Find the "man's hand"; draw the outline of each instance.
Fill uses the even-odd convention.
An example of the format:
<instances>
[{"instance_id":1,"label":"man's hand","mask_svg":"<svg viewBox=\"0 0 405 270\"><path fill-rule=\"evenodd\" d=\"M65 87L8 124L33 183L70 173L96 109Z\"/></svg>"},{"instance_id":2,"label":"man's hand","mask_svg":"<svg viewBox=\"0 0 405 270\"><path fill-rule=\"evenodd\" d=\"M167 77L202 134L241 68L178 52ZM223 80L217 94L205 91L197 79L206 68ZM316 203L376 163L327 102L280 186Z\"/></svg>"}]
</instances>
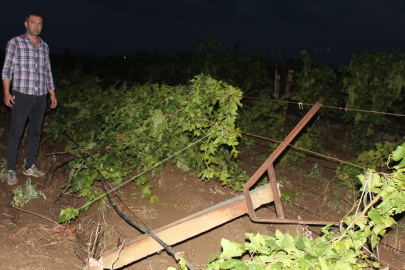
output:
<instances>
[{"instance_id":1,"label":"man's hand","mask_svg":"<svg viewBox=\"0 0 405 270\"><path fill-rule=\"evenodd\" d=\"M57 106L57 101L56 96L54 90L55 89L53 89L49 90L49 91L51 102L50 108L53 109L55 109Z\"/></svg>"},{"instance_id":2,"label":"man's hand","mask_svg":"<svg viewBox=\"0 0 405 270\"><path fill-rule=\"evenodd\" d=\"M13 107L13 104L15 104L15 102L11 94L9 93L4 93L4 101L5 105L9 107Z\"/></svg>"},{"instance_id":3,"label":"man's hand","mask_svg":"<svg viewBox=\"0 0 405 270\"><path fill-rule=\"evenodd\" d=\"M3 81L4 97L4 101L5 105L9 107L13 107L12 103L13 104L15 104L15 102L12 96L9 91L11 83L11 80L9 79L4 79Z\"/></svg>"}]
</instances>

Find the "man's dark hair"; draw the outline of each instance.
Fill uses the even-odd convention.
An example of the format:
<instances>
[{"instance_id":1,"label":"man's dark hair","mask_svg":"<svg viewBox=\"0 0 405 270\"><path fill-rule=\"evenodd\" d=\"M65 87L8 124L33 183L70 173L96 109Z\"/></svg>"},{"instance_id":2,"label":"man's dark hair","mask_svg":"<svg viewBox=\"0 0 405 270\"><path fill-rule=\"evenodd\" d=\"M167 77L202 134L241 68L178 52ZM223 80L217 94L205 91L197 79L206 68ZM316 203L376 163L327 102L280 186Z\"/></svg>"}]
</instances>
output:
<instances>
[{"instance_id":1,"label":"man's dark hair","mask_svg":"<svg viewBox=\"0 0 405 270\"><path fill-rule=\"evenodd\" d=\"M42 18L43 21L44 19L44 18L42 14L40 12L36 11L30 11L26 16L26 21L28 21L29 16L34 15L32 16L37 16Z\"/></svg>"}]
</instances>

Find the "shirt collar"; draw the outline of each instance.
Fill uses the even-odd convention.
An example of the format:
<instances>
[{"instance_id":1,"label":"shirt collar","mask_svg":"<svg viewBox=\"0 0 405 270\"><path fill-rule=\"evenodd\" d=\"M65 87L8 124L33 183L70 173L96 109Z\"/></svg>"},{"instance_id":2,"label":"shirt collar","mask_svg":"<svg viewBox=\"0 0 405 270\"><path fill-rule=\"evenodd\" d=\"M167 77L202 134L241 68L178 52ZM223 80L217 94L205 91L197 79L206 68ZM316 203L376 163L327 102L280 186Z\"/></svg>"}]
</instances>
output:
<instances>
[{"instance_id":1,"label":"shirt collar","mask_svg":"<svg viewBox=\"0 0 405 270\"><path fill-rule=\"evenodd\" d=\"M40 47L43 43L42 39L38 36L39 41L39 45ZM28 40L32 42L28 37L26 33L24 33L23 37Z\"/></svg>"}]
</instances>

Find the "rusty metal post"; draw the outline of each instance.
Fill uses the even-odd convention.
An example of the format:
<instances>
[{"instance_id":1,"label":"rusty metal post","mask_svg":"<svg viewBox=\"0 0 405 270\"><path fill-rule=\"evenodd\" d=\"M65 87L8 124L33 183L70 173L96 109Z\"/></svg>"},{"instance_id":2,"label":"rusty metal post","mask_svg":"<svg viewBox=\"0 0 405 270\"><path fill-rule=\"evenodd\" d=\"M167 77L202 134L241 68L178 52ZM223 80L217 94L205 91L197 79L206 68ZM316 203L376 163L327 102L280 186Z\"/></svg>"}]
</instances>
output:
<instances>
[{"instance_id":1,"label":"rusty metal post","mask_svg":"<svg viewBox=\"0 0 405 270\"><path fill-rule=\"evenodd\" d=\"M279 48L280 57L282 65L283 71L284 79L287 80L285 67L284 62L282 50L283 49Z\"/></svg>"},{"instance_id":2,"label":"rusty metal post","mask_svg":"<svg viewBox=\"0 0 405 270\"><path fill-rule=\"evenodd\" d=\"M274 201L276 209L277 217L280 219L284 219L284 214L281 202L279 191L276 179L273 163L268 168L267 170L273 194Z\"/></svg>"},{"instance_id":3,"label":"rusty metal post","mask_svg":"<svg viewBox=\"0 0 405 270\"><path fill-rule=\"evenodd\" d=\"M187 66L187 84L190 82L191 78L191 66Z\"/></svg>"},{"instance_id":4,"label":"rusty metal post","mask_svg":"<svg viewBox=\"0 0 405 270\"><path fill-rule=\"evenodd\" d=\"M294 71L293 70L289 70L286 82L285 95L287 95L291 93L292 84ZM285 120L287 116L288 106L288 101L287 103L282 109L282 116Z\"/></svg>"},{"instance_id":5,"label":"rusty metal post","mask_svg":"<svg viewBox=\"0 0 405 270\"><path fill-rule=\"evenodd\" d=\"M279 95L280 83L280 75L278 73L277 67L276 65L275 76L275 85L274 94Z\"/></svg>"},{"instance_id":6,"label":"rusty metal post","mask_svg":"<svg viewBox=\"0 0 405 270\"><path fill-rule=\"evenodd\" d=\"M280 79L280 75L277 75L276 84L276 94L279 95L280 89L281 80Z\"/></svg>"}]
</instances>

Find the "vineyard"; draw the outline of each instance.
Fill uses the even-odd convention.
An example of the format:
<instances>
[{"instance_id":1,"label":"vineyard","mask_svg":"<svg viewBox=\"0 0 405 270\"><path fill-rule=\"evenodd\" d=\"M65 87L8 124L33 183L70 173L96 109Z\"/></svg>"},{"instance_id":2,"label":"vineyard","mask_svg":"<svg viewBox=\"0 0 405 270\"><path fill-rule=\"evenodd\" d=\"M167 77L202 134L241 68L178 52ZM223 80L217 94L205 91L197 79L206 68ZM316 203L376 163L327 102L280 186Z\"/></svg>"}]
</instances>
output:
<instances>
[{"instance_id":1,"label":"vineyard","mask_svg":"<svg viewBox=\"0 0 405 270\"><path fill-rule=\"evenodd\" d=\"M111 239L113 234L127 235L131 233L115 230L111 222L117 219L114 212L104 215L110 206L100 180L105 179L114 202L142 224L167 225L161 221L151 221L154 209L161 207L178 219L210 206L198 202L197 190L207 188L215 204L240 194L250 177L316 102L324 104L317 114L276 161L276 173L284 206L296 217L313 213L311 219L340 220L340 226L329 225L322 228L298 225L279 226L269 230L269 224L253 226L247 218L230 241L221 234L207 241L220 245L221 250L216 254L209 248L200 254L204 259L203 263L194 264L194 269L376 269L387 265L401 269L402 263L387 262L379 253L389 254L395 249L405 263L400 238L404 236L402 215L405 209L405 150L403 120L405 113L405 54L365 53L354 55L350 65L334 69L313 64L307 51L303 50L301 59L290 59L283 63L268 58L265 54L249 55L232 51L221 51L221 40L213 37L199 47L197 54L181 53L139 52L132 56L101 58L75 56L69 51L51 58L59 103L57 110L47 110L41 149L41 163L48 171L47 176L33 185L30 179L15 189L3 191L3 197L10 198L6 207L11 215L22 214L10 206L36 211L29 204L41 201L41 208L59 209L54 222L64 230L66 239L69 232L87 239L79 242L87 253L76 255L80 258L96 258L102 252L125 243ZM284 65L295 72L290 93L283 94L288 85L286 79L281 79L279 92L275 91L275 72L281 73ZM191 250L179 263L176 268L187 269L185 259L194 262ZM176 266L176 259L169 259L160 270ZM85 223L92 214L105 224ZM261 186L270 180L265 173L255 187ZM192 184L198 187L183 195L184 186ZM5 145L7 130L0 129L1 142ZM134 200L143 211L132 211L130 205ZM395 232L395 244L383 245L391 236ZM169 175L176 181L165 183L162 179ZM124 269L139 269L136 263ZM313 196L321 198L307 205ZM50 195L54 202L42 199ZM5 166L0 164L1 177ZM143 269L150 269L142 260ZM2 123L8 119L2 113ZM259 209L271 214L266 207Z\"/></svg>"}]
</instances>

